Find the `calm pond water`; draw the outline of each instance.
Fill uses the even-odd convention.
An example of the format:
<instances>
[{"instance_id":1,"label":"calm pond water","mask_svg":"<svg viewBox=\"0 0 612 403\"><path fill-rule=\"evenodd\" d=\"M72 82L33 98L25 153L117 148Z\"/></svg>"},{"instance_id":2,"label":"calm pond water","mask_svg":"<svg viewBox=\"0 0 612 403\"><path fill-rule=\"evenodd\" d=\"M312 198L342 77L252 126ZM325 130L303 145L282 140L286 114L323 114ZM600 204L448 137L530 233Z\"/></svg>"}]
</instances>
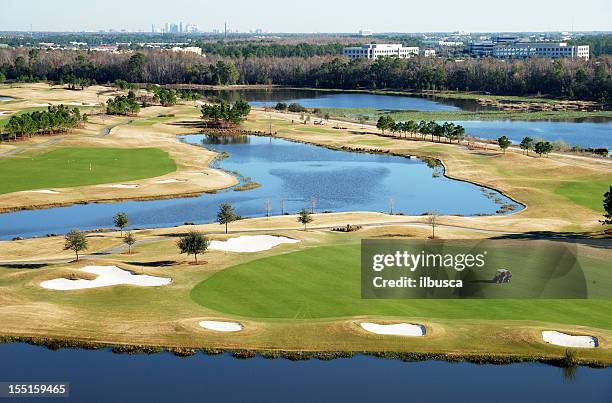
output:
<instances>
[{"instance_id":1,"label":"calm pond water","mask_svg":"<svg viewBox=\"0 0 612 403\"><path fill-rule=\"evenodd\" d=\"M271 201L271 215L281 214L280 203L284 199L284 211L294 213L311 205L312 197L316 198L316 211L389 211L391 197L394 201L394 212L415 215L435 210L441 213L470 215L481 214L495 214L501 203L514 203L506 197L496 192L487 197L479 187L465 182L448 179L442 176L440 168L433 169L420 160L393 156L334 151L322 147L257 136L223 137L199 135L181 136L183 141L208 147L221 152L226 151L231 155L220 163L222 168L231 171L237 171L262 185L259 189L239 192L231 190L189 198L82 205L0 214L0 239L67 232L71 228L89 229L112 226L112 216L119 211L125 211L130 217L131 227L160 227L182 224L187 221L198 222L211 222L215 220L219 203L226 202L233 204L238 214L244 217L261 216L265 214L266 199ZM230 143L220 144L229 139Z\"/></svg>"},{"instance_id":2,"label":"calm pond water","mask_svg":"<svg viewBox=\"0 0 612 403\"><path fill-rule=\"evenodd\" d=\"M58 381L70 382L70 397L56 400L80 402L137 402L186 401L237 402L257 401L266 402L416 401L439 402L609 402L612 395L612 368L598 369L579 367L568 374L567 370L541 364L516 364L501 366L431 361L409 363L364 356L327 361L311 360L294 362L283 359L268 360L258 357L246 360L236 359L228 355L208 356L200 354L185 359L166 353L147 355L120 355L105 351L66 349L51 351L41 347L24 344L0 344L0 381Z\"/></svg>"},{"instance_id":3,"label":"calm pond water","mask_svg":"<svg viewBox=\"0 0 612 403\"><path fill-rule=\"evenodd\" d=\"M479 137L489 139L496 139L504 135L514 142L519 143L526 136L534 138L542 138L549 141L562 140L571 145L580 145L584 147L603 147L612 148L612 121L598 123L592 122L534 121L519 121L505 120L503 121L457 121L452 123L460 124L465 127L466 133Z\"/></svg>"},{"instance_id":4,"label":"calm pond water","mask_svg":"<svg viewBox=\"0 0 612 403\"><path fill-rule=\"evenodd\" d=\"M371 108L383 110L445 111L460 110L461 103L450 100L434 100L422 97L373 94L292 89L265 89L263 90L229 90L207 91L201 92L207 96L214 96L232 102L241 99L248 101L251 105L261 107L267 106L274 107L277 102L296 103L309 108Z\"/></svg>"}]
</instances>

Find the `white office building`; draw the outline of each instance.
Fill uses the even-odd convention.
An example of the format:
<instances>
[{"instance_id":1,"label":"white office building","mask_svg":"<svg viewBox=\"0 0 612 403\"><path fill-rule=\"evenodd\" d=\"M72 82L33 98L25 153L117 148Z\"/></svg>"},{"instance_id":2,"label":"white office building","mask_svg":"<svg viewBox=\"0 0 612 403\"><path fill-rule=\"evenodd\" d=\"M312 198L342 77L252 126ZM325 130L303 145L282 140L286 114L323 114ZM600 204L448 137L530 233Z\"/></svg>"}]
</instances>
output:
<instances>
[{"instance_id":1,"label":"white office building","mask_svg":"<svg viewBox=\"0 0 612 403\"><path fill-rule=\"evenodd\" d=\"M419 54L422 56L427 57L432 57L436 56L436 52L434 49L426 48L428 49L424 49L420 50Z\"/></svg>"},{"instance_id":2,"label":"white office building","mask_svg":"<svg viewBox=\"0 0 612 403\"><path fill-rule=\"evenodd\" d=\"M589 59L590 49L588 45L569 45L566 43L519 43L504 45L497 45L493 48L492 55L499 58L517 58L540 57L559 58L564 57Z\"/></svg>"},{"instance_id":3,"label":"white office building","mask_svg":"<svg viewBox=\"0 0 612 403\"><path fill-rule=\"evenodd\" d=\"M407 58L419 54L419 47L405 47L400 44L368 44L357 47L347 47L343 49L343 55L351 59L362 58L373 59L377 59L381 57L390 57Z\"/></svg>"}]
</instances>

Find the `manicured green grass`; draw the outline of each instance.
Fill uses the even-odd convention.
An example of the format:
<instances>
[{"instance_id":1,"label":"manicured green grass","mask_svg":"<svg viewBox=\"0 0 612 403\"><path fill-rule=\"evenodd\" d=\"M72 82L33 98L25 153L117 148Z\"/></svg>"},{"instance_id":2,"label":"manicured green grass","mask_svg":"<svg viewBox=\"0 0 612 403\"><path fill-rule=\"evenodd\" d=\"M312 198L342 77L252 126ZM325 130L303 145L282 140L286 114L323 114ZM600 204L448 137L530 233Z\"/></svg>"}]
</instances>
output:
<instances>
[{"instance_id":1,"label":"manicured green grass","mask_svg":"<svg viewBox=\"0 0 612 403\"><path fill-rule=\"evenodd\" d=\"M604 193L608 191L612 185L612 180L590 180L586 179L582 181L569 182L562 185L555 189L555 193L559 194L580 205L602 213L603 215L603 205Z\"/></svg>"},{"instance_id":2,"label":"manicured green grass","mask_svg":"<svg viewBox=\"0 0 612 403\"><path fill-rule=\"evenodd\" d=\"M385 140L360 140L353 143L363 145L380 146L386 146L390 144L390 142Z\"/></svg>"},{"instance_id":3,"label":"manicured green grass","mask_svg":"<svg viewBox=\"0 0 612 403\"><path fill-rule=\"evenodd\" d=\"M157 123L162 123L172 118L173 117L165 116L156 116L158 117L154 117L143 119L134 120L134 121L130 123L130 125L135 126L150 126Z\"/></svg>"},{"instance_id":4,"label":"manicured green grass","mask_svg":"<svg viewBox=\"0 0 612 403\"><path fill-rule=\"evenodd\" d=\"M58 149L42 154L34 156L4 158L0 159L0 194L33 189L71 187L133 180L159 176L175 171L177 167L166 151L155 148L67 148Z\"/></svg>"},{"instance_id":5,"label":"manicured green grass","mask_svg":"<svg viewBox=\"0 0 612 403\"><path fill-rule=\"evenodd\" d=\"M296 126L296 130L307 132L317 133L328 134L332 134L334 130L324 128L310 127L302 127Z\"/></svg>"},{"instance_id":6,"label":"manicured green grass","mask_svg":"<svg viewBox=\"0 0 612 403\"><path fill-rule=\"evenodd\" d=\"M260 259L226 269L197 285L190 294L194 301L209 308L222 312L257 318L292 318L301 319L331 317L347 317L359 315L376 315L456 319L515 320L531 320L612 328L612 318L608 313L612 307L612 300L542 300L520 299L482 300L445 300L399 299L395 300L361 299L360 290L360 246L356 244L318 247L297 252ZM592 295L602 295L603 289L612 285L612 279L607 262L597 259L587 258L582 264L591 289L591 278L598 283ZM521 253L511 253L510 256L521 256Z\"/></svg>"}]
</instances>

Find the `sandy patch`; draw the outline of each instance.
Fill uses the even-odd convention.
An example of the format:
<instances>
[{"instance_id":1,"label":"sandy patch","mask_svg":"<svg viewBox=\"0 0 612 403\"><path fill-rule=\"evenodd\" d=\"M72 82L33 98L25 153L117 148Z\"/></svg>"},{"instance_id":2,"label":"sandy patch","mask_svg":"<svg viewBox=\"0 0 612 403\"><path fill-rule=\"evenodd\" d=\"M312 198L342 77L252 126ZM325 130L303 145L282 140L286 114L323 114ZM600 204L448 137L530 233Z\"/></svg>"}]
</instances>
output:
<instances>
[{"instance_id":1,"label":"sandy patch","mask_svg":"<svg viewBox=\"0 0 612 403\"><path fill-rule=\"evenodd\" d=\"M359 325L365 330L372 333L384 335L412 336L424 336L426 332L425 326L421 325L411 324L406 323L392 324L380 324L365 322Z\"/></svg>"},{"instance_id":2,"label":"sandy patch","mask_svg":"<svg viewBox=\"0 0 612 403\"><path fill-rule=\"evenodd\" d=\"M59 194L60 192L54 190L48 189L42 189L38 190L31 190L26 192L32 193L36 193L51 194Z\"/></svg>"},{"instance_id":3,"label":"sandy patch","mask_svg":"<svg viewBox=\"0 0 612 403\"><path fill-rule=\"evenodd\" d=\"M556 331L542 331L542 336L544 341L548 343L560 346L568 347L583 348L593 348L598 347L598 341L596 337L592 336L576 336Z\"/></svg>"},{"instance_id":4,"label":"sandy patch","mask_svg":"<svg viewBox=\"0 0 612 403\"><path fill-rule=\"evenodd\" d=\"M242 331L243 327L240 323L236 322L213 321L207 320L209 321L203 321L199 322L199 326L206 329L211 330L223 332L233 332Z\"/></svg>"},{"instance_id":5,"label":"sandy patch","mask_svg":"<svg viewBox=\"0 0 612 403\"><path fill-rule=\"evenodd\" d=\"M281 236L261 235L249 236L245 235L229 239L225 241L210 241L209 249L233 252L255 252L268 250L281 244L287 243L291 244L300 242L301 241Z\"/></svg>"},{"instance_id":6,"label":"sandy patch","mask_svg":"<svg viewBox=\"0 0 612 403\"><path fill-rule=\"evenodd\" d=\"M0 116L7 116L11 114L13 112L9 111L0 111Z\"/></svg>"},{"instance_id":7,"label":"sandy patch","mask_svg":"<svg viewBox=\"0 0 612 403\"><path fill-rule=\"evenodd\" d=\"M154 183L159 184L165 184L176 183L180 183L187 182L187 180L181 180L173 178L172 179L160 180L154 182Z\"/></svg>"},{"instance_id":8,"label":"sandy patch","mask_svg":"<svg viewBox=\"0 0 612 403\"><path fill-rule=\"evenodd\" d=\"M73 280L65 278L54 279L41 282L40 286L44 288L55 290L71 290L95 288L117 285L131 285L148 287L168 285L172 280L169 278L157 277L146 275L138 275L126 270L121 269L115 266L85 266L81 271L97 275L96 279L90 280L83 279Z\"/></svg>"},{"instance_id":9,"label":"sandy patch","mask_svg":"<svg viewBox=\"0 0 612 403\"><path fill-rule=\"evenodd\" d=\"M30 105L33 105L31 106L38 107L47 107L52 105L49 103L34 103Z\"/></svg>"},{"instance_id":10,"label":"sandy patch","mask_svg":"<svg viewBox=\"0 0 612 403\"><path fill-rule=\"evenodd\" d=\"M210 175L208 173L200 172L194 172L190 173L191 175L200 176L206 176Z\"/></svg>"},{"instance_id":11,"label":"sandy patch","mask_svg":"<svg viewBox=\"0 0 612 403\"><path fill-rule=\"evenodd\" d=\"M139 185L135 184L114 184L116 185L112 185L106 186L110 188L131 189L134 189L139 187Z\"/></svg>"}]
</instances>

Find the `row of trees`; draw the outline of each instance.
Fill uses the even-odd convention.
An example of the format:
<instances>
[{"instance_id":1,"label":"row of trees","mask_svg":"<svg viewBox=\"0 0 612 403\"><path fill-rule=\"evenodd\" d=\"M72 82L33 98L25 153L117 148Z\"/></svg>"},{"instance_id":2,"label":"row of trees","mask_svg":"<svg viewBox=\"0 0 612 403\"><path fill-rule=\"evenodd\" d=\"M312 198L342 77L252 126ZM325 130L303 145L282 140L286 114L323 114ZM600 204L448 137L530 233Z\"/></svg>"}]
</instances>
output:
<instances>
[{"instance_id":1,"label":"row of trees","mask_svg":"<svg viewBox=\"0 0 612 403\"><path fill-rule=\"evenodd\" d=\"M72 77L100 83L113 82L118 79L134 82L215 84L270 84L347 89L364 88L373 89L390 88L408 90L446 90L479 91L502 95L546 94L552 96L586 99L608 102L612 101L612 57L606 55L589 60L536 58L520 60L502 60L490 58L474 59L455 59L414 57L409 59L383 58L374 61L363 59L348 60L341 57L324 56L302 57L224 57L212 55L204 59L200 56L156 50L149 50L131 54L116 54L99 52L45 51L32 55L25 49L0 49L0 72L10 79L38 80L46 79L58 82L63 77Z\"/></svg>"},{"instance_id":2,"label":"row of trees","mask_svg":"<svg viewBox=\"0 0 612 403\"><path fill-rule=\"evenodd\" d=\"M201 106L201 115L202 119L206 120L208 124L215 126L224 126L241 123L249 113L251 108L247 101L239 100L232 105L223 101L219 104L206 104Z\"/></svg>"},{"instance_id":3,"label":"row of trees","mask_svg":"<svg viewBox=\"0 0 612 403\"><path fill-rule=\"evenodd\" d=\"M377 122L377 128L383 131L383 136L386 130L396 133L403 133L404 136L416 134L420 134L424 140L430 134L432 142L436 138L439 143L441 139L445 139L450 142L455 141L459 142L463 140L465 136L465 127L447 121L440 125L434 121L424 121L416 122L411 120L397 122L389 115L382 115ZM524 137L520 144L520 148L528 153L532 151L541 156L550 153L554 148L553 144L547 141L541 140L537 141L530 137ZM506 136L501 136L497 141L500 148L504 153L511 144L510 139Z\"/></svg>"},{"instance_id":4,"label":"row of trees","mask_svg":"<svg viewBox=\"0 0 612 403\"><path fill-rule=\"evenodd\" d=\"M86 114L81 115L79 108L69 108L63 105L50 106L45 110L27 113L15 114L10 117L6 125L5 129L15 140L19 137L31 136L35 134L45 134L64 133L80 125L88 119Z\"/></svg>"},{"instance_id":5,"label":"row of trees","mask_svg":"<svg viewBox=\"0 0 612 403\"><path fill-rule=\"evenodd\" d=\"M519 146L523 150L528 154L530 150L535 151L537 155L543 156L541 155L546 155L552 151L554 147L552 143L542 140L537 141L532 138L528 136L523 138Z\"/></svg>"},{"instance_id":6,"label":"row of trees","mask_svg":"<svg viewBox=\"0 0 612 403\"><path fill-rule=\"evenodd\" d=\"M415 134L420 134L424 140L428 134L430 136L433 142L435 136L440 143L443 138L450 142L455 141L459 142L463 140L465 136L465 127L447 121L440 125L434 121L423 121L418 122L412 121L397 122L389 115L382 115L377 122L377 128L383 131L383 136L386 129L394 133L403 133L405 136ZM541 140L537 141L530 137L524 137L520 144L520 148L528 153L532 150L541 156L550 153L554 148L553 144L547 141ZM505 152L507 148L511 145L510 139L506 136L501 136L497 142L501 150Z\"/></svg>"},{"instance_id":7,"label":"row of trees","mask_svg":"<svg viewBox=\"0 0 612 403\"><path fill-rule=\"evenodd\" d=\"M185 253L189 255L193 255L197 264L197 255L205 252L208 248L210 241L205 235L198 231L190 231L185 235L180 237L176 245L181 253ZM77 262L79 259L79 253L88 249L88 244L86 232L76 229L71 229L65 236L64 250L71 250L75 253ZM129 224L129 216L124 212L118 212L113 218L114 225L121 231L120 235L123 241L128 247L128 253L131 253L131 248L137 241L135 235L131 232L127 232L124 237L123 231ZM221 203L217 216L218 223L225 226L225 233L228 234L228 224L241 219L231 204L227 203ZM307 224L313 221L310 211L307 209L302 209L298 214L298 221L304 225L305 231Z\"/></svg>"},{"instance_id":8,"label":"row of trees","mask_svg":"<svg viewBox=\"0 0 612 403\"><path fill-rule=\"evenodd\" d=\"M384 115L379 118L376 127L384 132L388 130L394 133L403 133L405 137L408 134L420 134L424 140L428 134L433 142L435 136L439 143L443 137L449 141L455 141L459 142L465 138L465 127L450 122L446 122L441 125L434 121L426 121L422 120L418 123L413 120L396 122L390 115Z\"/></svg>"},{"instance_id":9,"label":"row of trees","mask_svg":"<svg viewBox=\"0 0 612 403\"><path fill-rule=\"evenodd\" d=\"M134 92L130 90L127 96L118 96L114 98L108 98L106 105L107 105L106 110L107 114L112 115L137 115L139 112L141 107L139 102L137 100Z\"/></svg>"}]
</instances>

